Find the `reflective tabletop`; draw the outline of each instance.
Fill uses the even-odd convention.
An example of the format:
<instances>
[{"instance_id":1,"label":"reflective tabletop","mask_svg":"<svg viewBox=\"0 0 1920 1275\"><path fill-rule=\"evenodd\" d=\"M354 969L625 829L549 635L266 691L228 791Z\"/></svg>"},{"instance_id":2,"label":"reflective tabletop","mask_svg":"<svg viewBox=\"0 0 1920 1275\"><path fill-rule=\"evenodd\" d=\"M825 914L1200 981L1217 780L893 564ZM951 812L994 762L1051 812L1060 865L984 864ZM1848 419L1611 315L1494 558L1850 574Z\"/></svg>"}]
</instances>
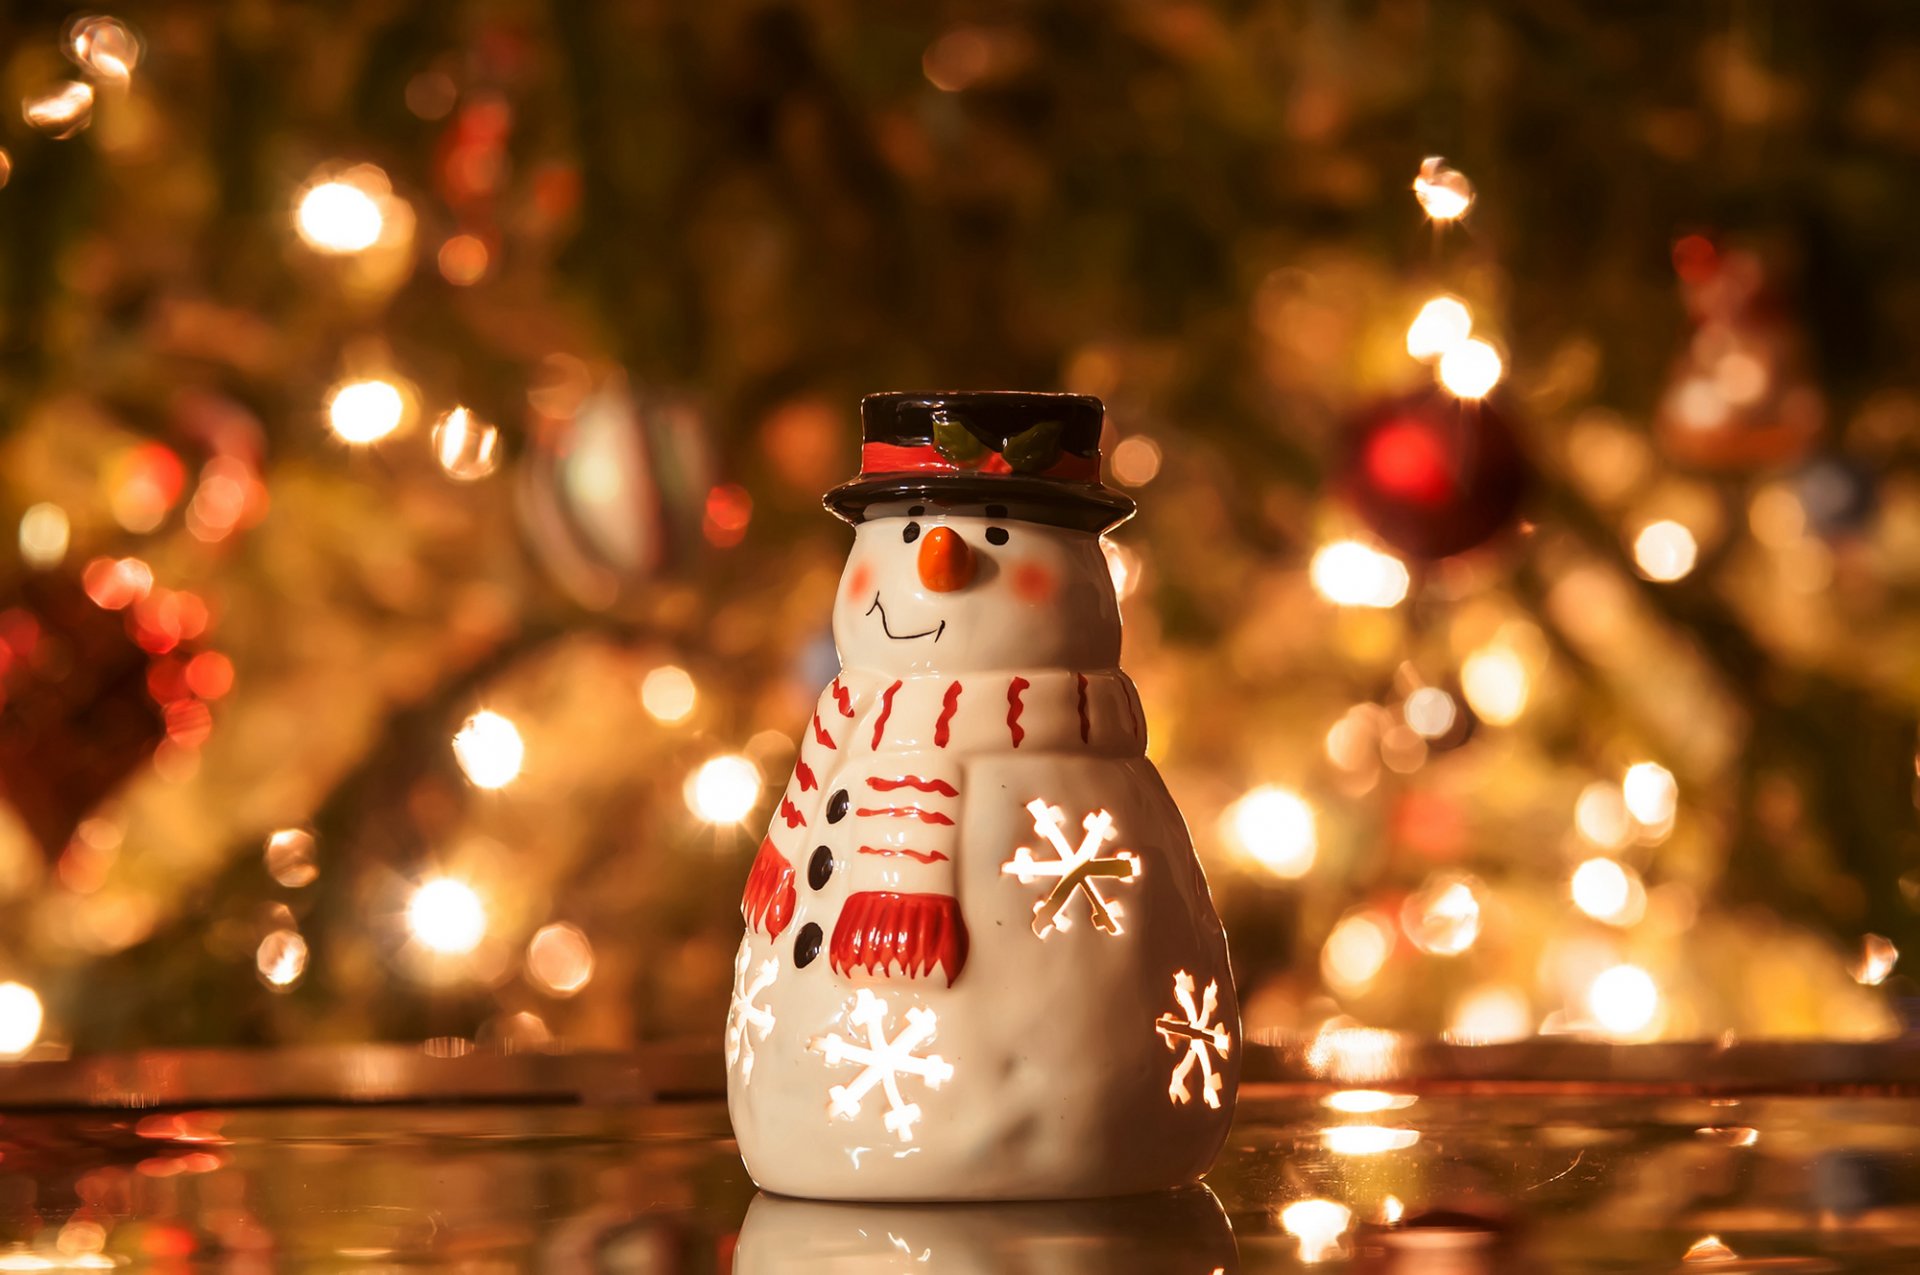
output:
<instances>
[{"instance_id":1,"label":"reflective tabletop","mask_svg":"<svg viewBox=\"0 0 1920 1275\"><path fill-rule=\"evenodd\" d=\"M1204 1187L1166 1197L995 1205L823 1204L759 1195L738 1161L703 1047L618 1056L458 1056L400 1047L262 1054L177 1054L0 1069L0 1270L805 1272L1259 1272L1303 1269L1467 1275L1480 1272L1920 1271L1920 1073L1907 1046L1755 1048L1551 1046L1504 1054L1422 1047L1383 1057L1379 1040L1274 1048L1255 1066L1227 1149Z\"/></svg>"}]
</instances>

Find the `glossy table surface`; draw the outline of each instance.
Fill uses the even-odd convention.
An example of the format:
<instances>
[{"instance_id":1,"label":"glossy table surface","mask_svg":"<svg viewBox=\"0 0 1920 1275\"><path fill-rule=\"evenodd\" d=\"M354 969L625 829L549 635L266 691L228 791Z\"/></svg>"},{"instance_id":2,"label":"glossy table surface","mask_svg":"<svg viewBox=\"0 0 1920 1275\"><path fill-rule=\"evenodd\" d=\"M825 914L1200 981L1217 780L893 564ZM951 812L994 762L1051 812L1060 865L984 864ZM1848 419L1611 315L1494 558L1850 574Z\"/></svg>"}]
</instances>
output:
<instances>
[{"instance_id":1,"label":"glossy table surface","mask_svg":"<svg viewBox=\"0 0 1920 1275\"><path fill-rule=\"evenodd\" d=\"M1601 1047L1540 1043L1499 1052L1359 1041L1344 1050L1276 1045L1255 1061L1234 1132L1204 1191L1115 1201L953 1206L817 1204L758 1195L735 1155L705 1047L615 1056L447 1057L447 1047L177 1054L0 1068L0 1272L19 1270L806 1272L1258 1272L1302 1269L1466 1275L1476 1272L1920 1271L1920 1053L1910 1046Z\"/></svg>"}]
</instances>

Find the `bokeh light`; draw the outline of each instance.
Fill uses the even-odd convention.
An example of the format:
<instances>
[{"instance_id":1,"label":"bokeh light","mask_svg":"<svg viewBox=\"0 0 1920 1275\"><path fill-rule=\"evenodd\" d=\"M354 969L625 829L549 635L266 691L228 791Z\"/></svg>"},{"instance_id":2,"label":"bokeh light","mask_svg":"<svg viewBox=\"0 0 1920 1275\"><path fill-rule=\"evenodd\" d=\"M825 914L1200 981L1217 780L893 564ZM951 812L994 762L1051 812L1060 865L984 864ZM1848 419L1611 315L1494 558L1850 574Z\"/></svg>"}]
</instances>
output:
<instances>
[{"instance_id":1,"label":"bokeh light","mask_svg":"<svg viewBox=\"0 0 1920 1275\"><path fill-rule=\"evenodd\" d=\"M316 843L313 834L305 828L291 827L277 830L268 836L264 849L264 864L269 875L280 885L290 888L302 888L312 883L320 875L316 859Z\"/></svg>"},{"instance_id":2,"label":"bokeh light","mask_svg":"<svg viewBox=\"0 0 1920 1275\"><path fill-rule=\"evenodd\" d=\"M14 1058L25 1054L38 1041L43 1025L44 1011L40 997L32 988L16 981L0 982L0 1058Z\"/></svg>"},{"instance_id":3,"label":"bokeh light","mask_svg":"<svg viewBox=\"0 0 1920 1275\"><path fill-rule=\"evenodd\" d=\"M546 993L558 997L570 997L585 988L592 979L595 963L593 948L586 934L576 926L565 923L553 923L539 928L530 939L526 950L525 965L529 980Z\"/></svg>"},{"instance_id":4,"label":"bokeh light","mask_svg":"<svg viewBox=\"0 0 1920 1275\"><path fill-rule=\"evenodd\" d=\"M1246 856L1276 876L1286 879L1300 878L1312 868L1318 849L1316 822L1312 808L1297 792L1281 786L1267 785L1251 790L1229 806L1223 818L1228 839Z\"/></svg>"},{"instance_id":5,"label":"bokeh light","mask_svg":"<svg viewBox=\"0 0 1920 1275\"><path fill-rule=\"evenodd\" d=\"M1476 716L1491 726L1508 726L1517 721L1526 709L1531 693L1531 679L1526 663L1519 653L1506 645L1492 644L1473 651L1462 663L1460 676L1462 693Z\"/></svg>"},{"instance_id":6,"label":"bokeh light","mask_svg":"<svg viewBox=\"0 0 1920 1275\"><path fill-rule=\"evenodd\" d=\"M1666 768L1651 760L1630 765L1623 779L1621 787L1622 798L1628 812L1636 822L1647 828L1662 828L1673 820L1677 809L1678 789L1676 778Z\"/></svg>"},{"instance_id":7,"label":"bokeh light","mask_svg":"<svg viewBox=\"0 0 1920 1275\"><path fill-rule=\"evenodd\" d=\"M1492 1044L1524 1039L1533 1033L1535 1021L1527 996L1519 987L1501 985L1486 985L1469 990L1457 1003L1449 1020L1445 1035L1449 1041L1466 1044Z\"/></svg>"},{"instance_id":8,"label":"bokeh light","mask_svg":"<svg viewBox=\"0 0 1920 1275\"><path fill-rule=\"evenodd\" d=\"M32 569L43 570L56 566L64 559L70 545L70 523L66 513L59 505L43 502L30 506L22 515L18 532L19 552L23 563Z\"/></svg>"},{"instance_id":9,"label":"bokeh light","mask_svg":"<svg viewBox=\"0 0 1920 1275\"><path fill-rule=\"evenodd\" d=\"M317 252L343 255L364 251L378 242L387 222L383 206L391 191L384 173L370 165L361 165L335 178L316 181L304 188L296 200L295 226L301 240Z\"/></svg>"},{"instance_id":10,"label":"bokeh light","mask_svg":"<svg viewBox=\"0 0 1920 1275\"><path fill-rule=\"evenodd\" d=\"M1334 990L1350 994L1364 991L1380 973L1391 953L1395 937L1394 931L1387 919L1370 910L1349 913L1335 925L1322 947L1320 965L1323 979Z\"/></svg>"},{"instance_id":11,"label":"bokeh light","mask_svg":"<svg viewBox=\"0 0 1920 1275\"><path fill-rule=\"evenodd\" d=\"M459 406L442 415L434 425L431 438L436 461L449 477L462 482L474 481L493 473L498 466L500 433L497 427L474 416L468 408Z\"/></svg>"},{"instance_id":12,"label":"bokeh light","mask_svg":"<svg viewBox=\"0 0 1920 1275\"><path fill-rule=\"evenodd\" d=\"M1421 1136L1415 1129L1356 1124L1325 1127L1321 1132L1322 1145L1329 1151L1338 1155L1355 1156L1370 1156L1408 1148L1416 1144Z\"/></svg>"},{"instance_id":13,"label":"bokeh light","mask_svg":"<svg viewBox=\"0 0 1920 1275\"><path fill-rule=\"evenodd\" d=\"M256 970L263 983L275 991L290 991L302 978L307 966L308 946L303 936L293 929L283 928L267 934L261 941L256 951Z\"/></svg>"},{"instance_id":14,"label":"bokeh light","mask_svg":"<svg viewBox=\"0 0 1920 1275\"><path fill-rule=\"evenodd\" d=\"M1340 1089L1329 1094L1321 1100L1324 1107L1347 1114L1374 1114L1390 1110L1404 1109L1416 1105L1417 1095L1403 1094L1374 1089Z\"/></svg>"},{"instance_id":15,"label":"bokeh light","mask_svg":"<svg viewBox=\"0 0 1920 1275\"><path fill-rule=\"evenodd\" d=\"M1491 344L1476 338L1469 338L1450 347L1440 357L1437 370L1440 383L1451 393L1462 399L1481 399L1496 387L1503 375L1504 365L1499 353Z\"/></svg>"},{"instance_id":16,"label":"bokeh light","mask_svg":"<svg viewBox=\"0 0 1920 1275\"><path fill-rule=\"evenodd\" d=\"M1692 572L1697 562L1698 546L1693 533L1684 525L1669 519L1649 523L1636 536L1633 547L1635 565L1644 577L1657 582L1672 582L1682 579Z\"/></svg>"},{"instance_id":17,"label":"bokeh light","mask_svg":"<svg viewBox=\"0 0 1920 1275\"><path fill-rule=\"evenodd\" d=\"M1401 925L1408 938L1422 951L1435 956L1455 956L1471 948L1480 934L1482 908L1471 878L1451 875L1438 875L1408 898L1402 908Z\"/></svg>"},{"instance_id":18,"label":"bokeh light","mask_svg":"<svg viewBox=\"0 0 1920 1275\"><path fill-rule=\"evenodd\" d=\"M1621 926L1634 924L1644 915L1646 896L1637 872L1616 860L1602 856L1588 859L1577 866L1570 879L1570 891L1573 902L1580 911L1597 920Z\"/></svg>"},{"instance_id":19,"label":"bokeh light","mask_svg":"<svg viewBox=\"0 0 1920 1275\"><path fill-rule=\"evenodd\" d=\"M1408 726L1422 738L1432 740L1440 739L1452 731L1458 719L1458 707L1452 696L1439 687L1422 687L1409 694L1403 705L1403 715Z\"/></svg>"},{"instance_id":20,"label":"bokeh light","mask_svg":"<svg viewBox=\"0 0 1920 1275\"><path fill-rule=\"evenodd\" d=\"M1109 463L1114 480L1125 486L1137 488L1149 484L1158 474L1163 460L1160 445L1147 435L1132 435L1121 440L1114 448Z\"/></svg>"},{"instance_id":21,"label":"bokeh light","mask_svg":"<svg viewBox=\"0 0 1920 1275\"><path fill-rule=\"evenodd\" d=\"M1310 566L1310 581L1316 592L1335 605L1358 607L1385 608L1395 606L1405 598L1411 582L1407 567L1397 558L1358 541L1344 540L1325 545L1314 554Z\"/></svg>"},{"instance_id":22,"label":"bokeh light","mask_svg":"<svg viewBox=\"0 0 1920 1275\"><path fill-rule=\"evenodd\" d=\"M1864 936L1859 955L1849 968L1849 972L1856 982L1866 986L1880 986L1896 967L1900 954L1896 945L1885 936L1870 933Z\"/></svg>"},{"instance_id":23,"label":"bokeh light","mask_svg":"<svg viewBox=\"0 0 1920 1275\"><path fill-rule=\"evenodd\" d=\"M700 766L688 779L684 793L689 809L700 819L716 825L738 824L746 819L758 802L762 786L762 776L757 766L747 757L735 754L713 757Z\"/></svg>"},{"instance_id":24,"label":"bokeh light","mask_svg":"<svg viewBox=\"0 0 1920 1275\"><path fill-rule=\"evenodd\" d=\"M81 81L66 81L47 92L27 98L23 103L23 117L28 125L38 132L57 140L70 138L82 131L90 124L95 103L95 92L91 86Z\"/></svg>"},{"instance_id":25,"label":"bokeh light","mask_svg":"<svg viewBox=\"0 0 1920 1275\"><path fill-rule=\"evenodd\" d=\"M122 21L109 16L91 15L74 20L67 32L67 53L76 63L102 79L122 83L129 80L142 55L141 43L137 35Z\"/></svg>"},{"instance_id":26,"label":"bokeh light","mask_svg":"<svg viewBox=\"0 0 1920 1275\"><path fill-rule=\"evenodd\" d=\"M408 932L427 949L445 955L461 955L472 952L485 936L487 925L486 910L477 892L467 883L451 877L437 877L424 882L415 889L407 904L405 918Z\"/></svg>"},{"instance_id":27,"label":"bokeh light","mask_svg":"<svg viewBox=\"0 0 1920 1275\"><path fill-rule=\"evenodd\" d=\"M1280 1219L1283 1229L1298 1242L1298 1260L1304 1264L1316 1264L1341 1257L1345 1250L1343 1238L1351 1222L1352 1214L1348 1207L1333 1200L1315 1198L1293 1202L1281 1210Z\"/></svg>"},{"instance_id":28,"label":"bokeh light","mask_svg":"<svg viewBox=\"0 0 1920 1275\"><path fill-rule=\"evenodd\" d=\"M1625 845L1634 835L1633 823L1620 786L1595 780L1583 789L1576 801L1574 816L1576 829L1583 838L1601 849L1614 849Z\"/></svg>"},{"instance_id":29,"label":"bokeh light","mask_svg":"<svg viewBox=\"0 0 1920 1275\"><path fill-rule=\"evenodd\" d=\"M667 664L652 668L642 679L640 692L642 705L646 712L656 720L666 724L675 724L683 721L692 714L697 704L698 696L697 686L691 674L677 665Z\"/></svg>"},{"instance_id":30,"label":"bokeh light","mask_svg":"<svg viewBox=\"0 0 1920 1275\"><path fill-rule=\"evenodd\" d=\"M1473 186L1463 173L1446 165L1443 157L1433 156L1424 159L1412 187L1422 208L1431 219L1440 222L1456 221L1470 209L1474 196Z\"/></svg>"},{"instance_id":31,"label":"bokeh light","mask_svg":"<svg viewBox=\"0 0 1920 1275\"><path fill-rule=\"evenodd\" d=\"M453 738L452 745L457 762L470 781L478 787L491 790L505 787L521 774L525 758L525 744L513 720L491 710L482 710L469 717Z\"/></svg>"},{"instance_id":32,"label":"bokeh light","mask_svg":"<svg viewBox=\"0 0 1920 1275\"><path fill-rule=\"evenodd\" d=\"M1406 349L1412 357L1424 361L1437 359L1469 338L1472 327L1472 316L1467 306L1456 297L1440 296L1427 301L1410 325L1406 335Z\"/></svg>"},{"instance_id":33,"label":"bokeh light","mask_svg":"<svg viewBox=\"0 0 1920 1275\"><path fill-rule=\"evenodd\" d=\"M1607 1034L1619 1037L1639 1036L1653 1024L1660 1009L1661 997L1655 981L1646 970L1632 964L1620 964L1606 969L1595 977L1587 992L1587 1007L1592 1017Z\"/></svg>"},{"instance_id":34,"label":"bokeh light","mask_svg":"<svg viewBox=\"0 0 1920 1275\"><path fill-rule=\"evenodd\" d=\"M406 401L399 388L391 382L377 379L343 382L331 391L327 404L328 423L337 437L350 444L369 444L392 434L405 419Z\"/></svg>"}]
</instances>

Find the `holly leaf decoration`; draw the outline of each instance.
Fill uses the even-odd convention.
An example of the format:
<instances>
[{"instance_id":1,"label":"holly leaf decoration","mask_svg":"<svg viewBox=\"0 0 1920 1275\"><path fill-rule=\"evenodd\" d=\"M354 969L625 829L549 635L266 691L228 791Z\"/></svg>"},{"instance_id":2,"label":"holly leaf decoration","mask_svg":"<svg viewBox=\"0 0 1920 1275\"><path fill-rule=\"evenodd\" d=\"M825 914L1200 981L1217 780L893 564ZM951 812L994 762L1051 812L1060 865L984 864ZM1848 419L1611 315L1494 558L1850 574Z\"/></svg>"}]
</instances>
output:
<instances>
[{"instance_id":1,"label":"holly leaf decoration","mask_svg":"<svg viewBox=\"0 0 1920 1275\"><path fill-rule=\"evenodd\" d=\"M939 412L933 421L932 428L934 445L941 455L957 466L968 467L978 463L987 453L987 445L961 422Z\"/></svg>"},{"instance_id":2,"label":"holly leaf decoration","mask_svg":"<svg viewBox=\"0 0 1920 1275\"><path fill-rule=\"evenodd\" d=\"M1001 453L1012 470L1023 473L1039 473L1049 468L1059 459L1062 423L1058 421L1046 421L1035 425L1011 437Z\"/></svg>"}]
</instances>

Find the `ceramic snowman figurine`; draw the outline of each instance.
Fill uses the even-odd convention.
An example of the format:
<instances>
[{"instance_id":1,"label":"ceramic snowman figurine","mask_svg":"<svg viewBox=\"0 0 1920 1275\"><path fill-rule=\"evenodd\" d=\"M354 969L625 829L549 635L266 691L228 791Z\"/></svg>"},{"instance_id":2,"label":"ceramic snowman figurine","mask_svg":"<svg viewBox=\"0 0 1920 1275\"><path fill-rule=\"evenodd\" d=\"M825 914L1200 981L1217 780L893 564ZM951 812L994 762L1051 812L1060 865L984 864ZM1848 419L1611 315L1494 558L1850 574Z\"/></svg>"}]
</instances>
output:
<instances>
[{"instance_id":1,"label":"ceramic snowman figurine","mask_svg":"<svg viewBox=\"0 0 1920 1275\"><path fill-rule=\"evenodd\" d=\"M1213 1162L1234 1109L1240 1054L1238 1011L1222 931L1181 815L1145 753L1145 720L1135 688L1119 667L1120 615L1100 535L1132 514L1132 502L1099 483L1100 401L1050 393L874 394L863 401L862 474L826 497L856 533L832 614L842 666L805 727L794 773L750 871L742 904L746 925L726 1034L730 1111L741 1152L756 1183L778 1194L829 1199L899 1200L1068 1198L1149 1191L1195 1181Z\"/></svg>"}]
</instances>

